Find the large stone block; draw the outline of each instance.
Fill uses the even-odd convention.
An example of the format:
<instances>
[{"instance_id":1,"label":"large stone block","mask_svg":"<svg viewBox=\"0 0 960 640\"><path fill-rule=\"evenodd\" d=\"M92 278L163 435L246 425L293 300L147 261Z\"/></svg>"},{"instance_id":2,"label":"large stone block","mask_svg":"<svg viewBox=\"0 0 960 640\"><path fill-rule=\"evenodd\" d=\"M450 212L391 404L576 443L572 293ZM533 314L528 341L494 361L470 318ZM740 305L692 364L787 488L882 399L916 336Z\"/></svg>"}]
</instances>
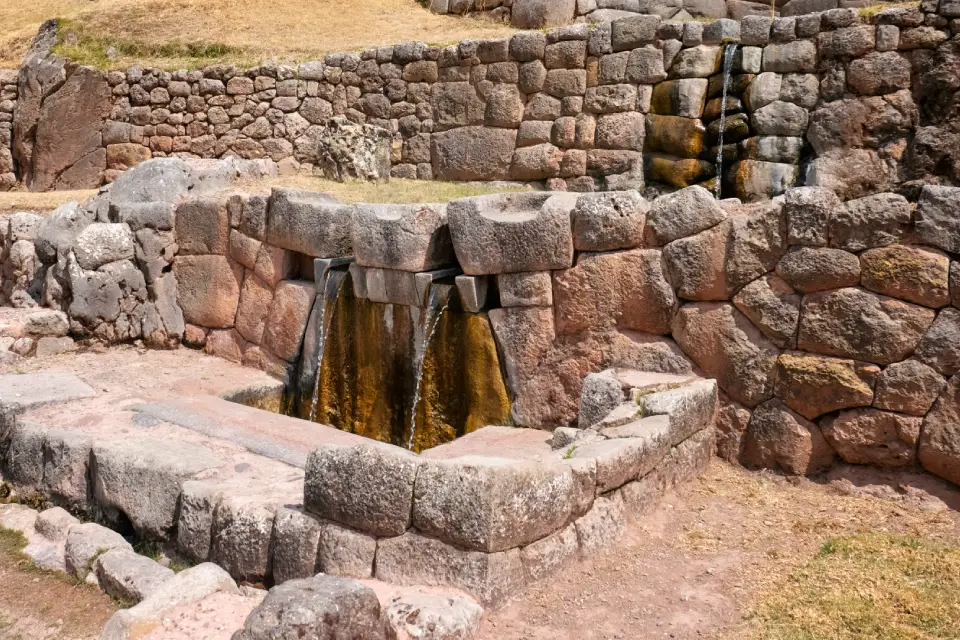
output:
<instances>
[{"instance_id":1,"label":"large stone block","mask_svg":"<svg viewBox=\"0 0 960 640\"><path fill-rule=\"evenodd\" d=\"M274 295L272 289L265 284L255 274L249 273L244 279L239 298L239 304L236 316L236 330L246 341L259 345L262 339L265 325L270 311Z\"/></svg>"},{"instance_id":2,"label":"large stone block","mask_svg":"<svg viewBox=\"0 0 960 640\"><path fill-rule=\"evenodd\" d=\"M271 640L275 638L307 638L319 640L356 639L385 640L384 627L378 598L371 588L350 580L321 574L314 577L290 581L271 589L262 603L253 610L247 618L242 629L233 634L234 640Z\"/></svg>"},{"instance_id":3,"label":"large stone block","mask_svg":"<svg viewBox=\"0 0 960 640\"><path fill-rule=\"evenodd\" d=\"M955 214L960 208L960 188L942 186L928 185L922 189L916 212L916 227L915 232L919 241L932 246L954 253L960 253L960 218Z\"/></svg>"},{"instance_id":4,"label":"large stone block","mask_svg":"<svg viewBox=\"0 0 960 640\"><path fill-rule=\"evenodd\" d=\"M842 207L834 212L829 221L828 229L831 246L853 251L885 246L896 243L901 239L911 221L910 203L901 195L890 193L882 193L849 201Z\"/></svg>"},{"instance_id":5,"label":"large stone block","mask_svg":"<svg viewBox=\"0 0 960 640\"><path fill-rule=\"evenodd\" d=\"M327 521L322 527L317 554L318 570L324 573L350 578L363 579L372 578L377 544L375 537Z\"/></svg>"},{"instance_id":6,"label":"large stone block","mask_svg":"<svg viewBox=\"0 0 960 640\"><path fill-rule=\"evenodd\" d=\"M925 469L956 484L960 484L960 376L952 376L923 423L918 452L918 459Z\"/></svg>"},{"instance_id":7,"label":"large stone block","mask_svg":"<svg viewBox=\"0 0 960 640\"><path fill-rule=\"evenodd\" d=\"M860 256L861 270L861 282L864 287L874 292L930 307L939 308L950 304L949 289L949 257L941 252L914 246L893 245L866 251Z\"/></svg>"},{"instance_id":8,"label":"large stone block","mask_svg":"<svg viewBox=\"0 0 960 640\"><path fill-rule=\"evenodd\" d=\"M886 368L877 379L874 406L881 409L912 415L925 416L945 386L945 379L932 368L914 359L892 364Z\"/></svg>"},{"instance_id":9,"label":"large stone block","mask_svg":"<svg viewBox=\"0 0 960 640\"><path fill-rule=\"evenodd\" d=\"M243 279L243 267L230 261L226 257L217 255L177 257L173 263L173 272L177 278L178 288L177 302L183 311L184 320L188 323L211 328L227 328L234 324L240 292L240 285Z\"/></svg>"},{"instance_id":10,"label":"large stone block","mask_svg":"<svg viewBox=\"0 0 960 640\"><path fill-rule=\"evenodd\" d=\"M515 389L534 372L541 359L555 341L555 329L553 309L548 307L508 307L489 311L489 317L499 351L502 355L510 387Z\"/></svg>"},{"instance_id":11,"label":"large stone block","mask_svg":"<svg viewBox=\"0 0 960 640\"><path fill-rule=\"evenodd\" d=\"M309 456L305 470L304 505L307 510L321 517L379 536L401 535L411 524L415 476L421 463L420 457L398 447L376 443L351 446L324 445L314 450Z\"/></svg>"},{"instance_id":12,"label":"large stone block","mask_svg":"<svg viewBox=\"0 0 960 640\"><path fill-rule=\"evenodd\" d=\"M253 582L262 582L270 576L272 567L271 543L275 513L275 508L247 497L233 496L224 496L216 505L213 515L211 530L210 559L238 580L245 580Z\"/></svg>"},{"instance_id":13,"label":"large stone block","mask_svg":"<svg viewBox=\"0 0 960 640\"><path fill-rule=\"evenodd\" d=\"M578 548L578 543L575 525L571 524L562 530L524 547L521 551L521 559L529 580L540 580L553 574L575 558Z\"/></svg>"},{"instance_id":14,"label":"large stone block","mask_svg":"<svg viewBox=\"0 0 960 640\"><path fill-rule=\"evenodd\" d=\"M36 240L34 242L37 254L43 262L48 263L56 262L59 255L65 255L73 246L76 238L84 229L94 221L94 215L86 210L74 201L60 206L49 215L42 219L38 228Z\"/></svg>"},{"instance_id":15,"label":"large stone block","mask_svg":"<svg viewBox=\"0 0 960 640\"><path fill-rule=\"evenodd\" d=\"M146 557L129 550L117 548L98 556L94 564L99 584L105 593L122 602L138 603L150 596L163 584L175 577L173 571Z\"/></svg>"},{"instance_id":16,"label":"large stone block","mask_svg":"<svg viewBox=\"0 0 960 640\"><path fill-rule=\"evenodd\" d=\"M46 433L43 451L43 492L54 503L70 509L81 514L87 510L90 502L89 469L90 453L93 441L90 436L75 431L49 429Z\"/></svg>"},{"instance_id":17,"label":"large stone block","mask_svg":"<svg viewBox=\"0 0 960 640\"><path fill-rule=\"evenodd\" d=\"M917 442L920 435L922 418L918 417L910 417L895 413L868 408L844 411L823 421L821 425L824 436L844 461L854 464L871 464L883 467L902 467L912 464L915 460Z\"/></svg>"},{"instance_id":18,"label":"large stone block","mask_svg":"<svg viewBox=\"0 0 960 640\"><path fill-rule=\"evenodd\" d=\"M860 281L861 273L861 264L856 255L839 249L801 247L787 253L777 264L776 273L792 287L803 293L812 293L857 285Z\"/></svg>"},{"instance_id":19,"label":"large stone block","mask_svg":"<svg viewBox=\"0 0 960 640\"><path fill-rule=\"evenodd\" d=\"M570 269L554 272L554 302L557 316L556 327L557 334L573 334L589 330L600 331L615 327L655 334L666 334L670 332L670 324L677 307L677 297L664 275L660 250L638 250L589 254L581 254L576 266Z\"/></svg>"},{"instance_id":20,"label":"large stone block","mask_svg":"<svg viewBox=\"0 0 960 640\"><path fill-rule=\"evenodd\" d=\"M176 524L178 502L183 482L206 470L218 467L224 462L207 449L197 445L147 439L127 439L118 441L101 442L94 445L92 451L91 479L95 498L105 510L115 509L124 513L139 535L152 539L167 539Z\"/></svg>"},{"instance_id":21,"label":"large stone block","mask_svg":"<svg viewBox=\"0 0 960 640\"><path fill-rule=\"evenodd\" d=\"M773 395L776 361L780 351L732 305L727 303L696 303L683 306L673 320L672 333L682 350L699 365L708 376L716 378L719 386L734 399L750 407L756 406Z\"/></svg>"},{"instance_id":22,"label":"large stone block","mask_svg":"<svg viewBox=\"0 0 960 640\"><path fill-rule=\"evenodd\" d=\"M126 224L118 223L93 223L84 228L76 237L73 244L73 248L79 267L88 270L95 270L106 264L122 260L131 260L134 256L134 237L130 229Z\"/></svg>"},{"instance_id":23,"label":"large stone block","mask_svg":"<svg viewBox=\"0 0 960 640\"><path fill-rule=\"evenodd\" d=\"M741 289L733 299L735 306L760 329L776 345L781 348L794 348L796 344L796 334L799 322L801 297L785 282L778 275L770 274L755 280Z\"/></svg>"},{"instance_id":24,"label":"large stone block","mask_svg":"<svg viewBox=\"0 0 960 640\"><path fill-rule=\"evenodd\" d=\"M214 512L223 494L218 486L207 482L191 480L183 483L182 487L177 525L177 552L189 561L197 563L204 562L210 557Z\"/></svg>"},{"instance_id":25,"label":"large stone block","mask_svg":"<svg viewBox=\"0 0 960 640\"><path fill-rule=\"evenodd\" d=\"M573 21L576 9L576 0L515 0L511 10L511 22L514 27L522 29L540 29L545 27L565 25Z\"/></svg>"},{"instance_id":26,"label":"large stone block","mask_svg":"<svg viewBox=\"0 0 960 640\"><path fill-rule=\"evenodd\" d=\"M341 203L329 195L284 188L275 188L271 195L267 228L267 240L271 245L320 258L343 257L352 254L351 227L354 210L352 206Z\"/></svg>"},{"instance_id":27,"label":"large stone block","mask_svg":"<svg viewBox=\"0 0 960 640\"><path fill-rule=\"evenodd\" d=\"M299 355L304 333L316 295L316 290L312 282L302 281L284 281L277 288L264 327L261 345L278 357L292 363Z\"/></svg>"},{"instance_id":28,"label":"large stone block","mask_svg":"<svg viewBox=\"0 0 960 640\"><path fill-rule=\"evenodd\" d=\"M434 177L441 180L459 181L480 180L504 180L510 178L510 168L516 146L517 131L512 129L469 126L433 134L431 138L431 152Z\"/></svg>"},{"instance_id":29,"label":"large stone block","mask_svg":"<svg viewBox=\"0 0 960 640\"><path fill-rule=\"evenodd\" d=\"M798 347L806 351L856 359L885 365L902 360L910 355L918 345L923 334L933 322L935 314L933 310L874 294L855 288L845 288L838 290L812 294L804 298L798 337Z\"/></svg>"},{"instance_id":30,"label":"large stone block","mask_svg":"<svg viewBox=\"0 0 960 640\"><path fill-rule=\"evenodd\" d=\"M626 531L626 520L623 497L619 491L614 491L607 495L599 496L589 512L575 521L578 542L580 553L586 556L606 549L617 543Z\"/></svg>"},{"instance_id":31,"label":"large stone block","mask_svg":"<svg viewBox=\"0 0 960 640\"><path fill-rule=\"evenodd\" d=\"M813 474L826 469L833 463L834 453L818 426L790 410L778 400L774 399L764 403L754 410L746 433L743 457L745 464L756 467L778 469L793 475Z\"/></svg>"},{"instance_id":32,"label":"large stone block","mask_svg":"<svg viewBox=\"0 0 960 640\"><path fill-rule=\"evenodd\" d=\"M285 507L278 507L274 518L272 538L273 542L272 565L274 583L281 584L289 580L313 577L318 571L318 547L322 526L321 522L298 509Z\"/></svg>"},{"instance_id":33,"label":"large stone block","mask_svg":"<svg viewBox=\"0 0 960 640\"><path fill-rule=\"evenodd\" d=\"M655 246L662 246L674 240L694 235L718 224L726 218L726 214L707 189L700 186L692 186L658 198L653 203L647 218L646 236L648 242Z\"/></svg>"},{"instance_id":34,"label":"large stone block","mask_svg":"<svg viewBox=\"0 0 960 640\"><path fill-rule=\"evenodd\" d=\"M942 310L921 340L914 355L919 360L932 367L942 374L949 376L956 374L960 369L960 310L951 307Z\"/></svg>"},{"instance_id":35,"label":"large stone block","mask_svg":"<svg viewBox=\"0 0 960 640\"><path fill-rule=\"evenodd\" d=\"M451 234L459 263L466 274L476 275L560 269L571 267L573 259L573 242L570 217L576 203L576 194L524 193L505 193L455 200L448 205L448 217Z\"/></svg>"},{"instance_id":36,"label":"large stone block","mask_svg":"<svg viewBox=\"0 0 960 640\"><path fill-rule=\"evenodd\" d=\"M764 71L783 73L816 73L817 55L817 48L814 42L807 40L797 40L792 42L784 43L770 44L764 47L762 67Z\"/></svg>"},{"instance_id":37,"label":"large stone block","mask_svg":"<svg viewBox=\"0 0 960 640\"><path fill-rule=\"evenodd\" d=\"M813 355L800 352L784 353L778 360L775 395L793 410L810 420L829 412L853 407L870 406L874 398L873 388L880 371L878 366L853 361Z\"/></svg>"},{"instance_id":38,"label":"large stone block","mask_svg":"<svg viewBox=\"0 0 960 640\"><path fill-rule=\"evenodd\" d=\"M573 214L573 232L574 248L579 251L611 251L619 249L631 249L642 245L646 216L651 206L637 191L623 191L592 194L585 194L579 197Z\"/></svg>"},{"instance_id":39,"label":"large stone block","mask_svg":"<svg viewBox=\"0 0 960 640\"><path fill-rule=\"evenodd\" d=\"M72 526L67 535L65 550L66 568L68 573L82 580L94 568L93 563L100 554L115 549L119 549L132 552L132 546L119 534L103 526L92 523L85 523Z\"/></svg>"},{"instance_id":40,"label":"large stone block","mask_svg":"<svg viewBox=\"0 0 960 640\"><path fill-rule=\"evenodd\" d=\"M570 469L565 465L470 456L448 460L425 461L418 471L414 492L413 523L417 530L463 548L488 552L501 551L531 543L561 528L571 515L574 482Z\"/></svg>"},{"instance_id":41,"label":"large stone block","mask_svg":"<svg viewBox=\"0 0 960 640\"><path fill-rule=\"evenodd\" d=\"M468 592L485 605L501 605L517 594L524 585L526 579L520 551L516 549L494 553L460 550L441 541L412 532L408 532L402 536L381 540L378 545L376 563L376 578L392 584L454 587Z\"/></svg>"},{"instance_id":42,"label":"large stone block","mask_svg":"<svg viewBox=\"0 0 960 640\"><path fill-rule=\"evenodd\" d=\"M209 254L226 255L229 244L229 215L225 200L217 197L205 197L186 200L176 207L176 239L180 255L202 255Z\"/></svg>"}]
</instances>

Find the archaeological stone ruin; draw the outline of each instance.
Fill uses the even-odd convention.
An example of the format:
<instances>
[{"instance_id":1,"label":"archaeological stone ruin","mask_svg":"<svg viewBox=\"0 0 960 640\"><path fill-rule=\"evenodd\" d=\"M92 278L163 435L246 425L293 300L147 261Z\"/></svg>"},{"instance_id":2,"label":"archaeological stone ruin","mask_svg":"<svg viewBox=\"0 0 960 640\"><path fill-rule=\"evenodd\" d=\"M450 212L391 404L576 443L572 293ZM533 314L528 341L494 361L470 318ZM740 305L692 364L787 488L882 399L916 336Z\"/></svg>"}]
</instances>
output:
<instances>
[{"instance_id":1,"label":"archaeological stone ruin","mask_svg":"<svg viewBox=\"0 0 960 640\"><path fill-rule=\"evenodd\" d=\"M57 24L45 24L20 70L0 73L0 185L33 190L99 189L48 214L20 210L0 222L0 475L13 503L0 505L0 527L22 531L35 564L95 584L130 607L112 617L101 638L140 638L195 602L235 603L243 612L234 639L253 640L343 628L364 639L418 637L424 627L471 639L486 608L500 608L571 562L610 548L674 486L697 478L715 455L751 469L816 476L838 461L895 470L923 470L960 486L960 3L950 0L880 10L864 20L855 8L810 4L795 16L748 15L741 20L681 21L602 0L571 3L556 29L441 47L407 43L300 64L171 72L142 68L103 72L53 55ZM267 194L244 185L291 171L343 180L513 181L533 186L440 203L350 205L328 194L276 186ZM144 540L192 567L177 573L133 550ZM508 13L550 4L516 0L482 7ZM436 11L465 13L473 4L433 2Z\"/></svg>"}]
</instances>

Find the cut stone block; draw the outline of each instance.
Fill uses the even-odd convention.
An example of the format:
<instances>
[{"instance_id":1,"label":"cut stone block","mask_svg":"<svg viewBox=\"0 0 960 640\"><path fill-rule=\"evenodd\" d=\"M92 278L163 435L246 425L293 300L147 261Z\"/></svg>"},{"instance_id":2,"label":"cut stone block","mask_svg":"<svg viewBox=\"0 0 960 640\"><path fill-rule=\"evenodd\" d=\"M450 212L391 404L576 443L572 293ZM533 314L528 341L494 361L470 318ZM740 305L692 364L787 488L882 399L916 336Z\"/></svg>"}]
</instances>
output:
<instances>
[{"instance_id":1,"label":"cut stone block","mask_svg":"<svg viewBox=\"0 0 960 640\"><path fill-rule=\"evenodd\" d=\"M319 258L345 257L352 254L351 230L354 208L338 201L329 195L276 187L271 194L267 227L267 241L272 245Z\"/></svg>"},{"instance_id":2,"label":"cut stone block","mask_svg":"<svg viewBox=\"0 0 960 640\"><path fill-rule=\"evenodd\" d=\"M104 592L121 602L138 604L155 592L160 586L174 577L173 571L148 558L131 551L120 549L113 549L97 557L95 567L99 583Z\"/></svg>"},{"instance_id":3,"label":"cut stone block","mask_svg":"<svg viewBox=\"0 0 960 640\"><path fill-rule=\"evenodd\" d=\"M121 535L105 527L92 523L85 523L72 526L67 535L65 550L66 566L68 573L82 580L94 567L94 562L99 555L114 549L124 550L133 553L133 548Z\"/></svg>"},{"instance_id":4,"label":"cut stone block","mask_svg":"<svg viewBox=\"0 0 960 640\"><path fill-rule=\"evenodd\" d=\"M352 241L357 262L363 266L414 272L437 269L455 262L455 258L446 218L446 205L436 204L401 205L380 205L358 204L353 221Z\"/></svg>"},{"instance_id":5,"label":"cut stone block","mask_svg":"<svg viewBox=\"0 0 960 640\"><path fill-rule=\"evenodd\" d=\"M274 518L272 566L275 584L281 584L289 580L311 577L317 573L318 545L321 533L321 522L297 509L279 507Z\"/></svg>"},{"instance_id":6,"label":"cut stone block","mask_svg":"<svg viewBox=\"0 0 960 640\"><path fill-rule=\"evenodd\" d=\"M577 531L574 524L570 524L562 530L526 546L521 551L521 559L529 581L539 580L554 574L565 565L576 558L578 547Z\"/></svg>"},{"instance_id":7,"label":"cut stone block","mask_svg":"<svg viewBox=\"0 0 960 640\"><path fill-rule=\"evenodd\" d=\"M95 396L95 390L72 374L51 372L50 373L18 374L0 376L0 402L3 406L15 409L23 409Z\"/></svg>"},{"instance_id":8,"label":"cut stone block","mask_svg":"<svg viewBox=\"0 0 960 640\"><path fill-rule=\"evenodd\" d=\"M637 191L623 191L592 194L585 194L579 197L573 215L573 233L575 250L584 251L608 251L620 249L631 249L642 245L646 216L650 208L649 204Z\"/></svg>"},{"instance_id":9,"label":"cut stone block","mask_svg":"<svg viewBox=\"0 0 960 640\"><path fill-rule=\"evenodd\" d=\"M485 276L480 276L458 275L455 279L460 297L461 304L464 310L470 313L478 313L485 308L487 301L487 296L489 289L489 278Z\"/></svg>"},{"instance_id":10,"label":"cut stone block","mask_svg":"<svg viewBox=\"0 0 960 640\"><path fill-rule=\"evenodd\" d=\"M275 513L274 509L249 498L234 496L224 496L217 505L214 512L212 525L210 559L228 571L231 576L252 582L263 582L271 573L271 562L270 549Z\"/></svg>"},{"instance_id":11,"label":"cut stone block","mask_svg":"<svg viewBox=\"0 0 960 640\"><path fill-rule=\"evenodd\" d=\"M527 306L542 307L549 307L553 305L552 281L550 272L530 272L526 273L500 274L496 277L502 307L523 307Z\"/></svg>"},{"instance_id":12,"label":"cut stone block","mask_svg":"<svg viewBox=\"0 0 960 640\"><path fill-rule=\"evenodd\" d=\"M619 491L615 491L607 495L597 497L591 510L585 515L575 521L579 547L581 555L589 555L610 547L619 541L626 529L626 522L623 498Z\"/></svg>"},{"instance_id":13,"label":"cut stone block","mask_svg":"<svg viewBox=\"0 0 960 640\"><path fill-rule=\"evenodd\" d=\"M317 555L317 569L324 573L350 578L363 579L372 577L377 545L375 537L327 521L322 526Z\"/></svg>"}]
</instances>

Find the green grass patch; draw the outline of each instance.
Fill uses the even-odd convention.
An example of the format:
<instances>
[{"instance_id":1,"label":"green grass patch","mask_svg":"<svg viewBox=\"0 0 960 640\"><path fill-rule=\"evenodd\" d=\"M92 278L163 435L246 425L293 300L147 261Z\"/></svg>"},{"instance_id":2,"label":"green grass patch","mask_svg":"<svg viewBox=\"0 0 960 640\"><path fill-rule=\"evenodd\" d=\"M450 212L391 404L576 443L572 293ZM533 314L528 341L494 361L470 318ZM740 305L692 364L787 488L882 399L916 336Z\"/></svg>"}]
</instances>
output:
<instances>
[{"instance_id":1,"label":"green grass patch","mask_svg":"<svg viewBox=\"0 0 960 640\"><path fill-rule=\"evenodd\" d=\"M811 561L791 574L787 581L766 595L751 616L760 631L759 637L775 640L852 640L856 639L897 640L960 639L960 548L912 536L876 533L830 538Z\"/></svg>"}]
</instances>

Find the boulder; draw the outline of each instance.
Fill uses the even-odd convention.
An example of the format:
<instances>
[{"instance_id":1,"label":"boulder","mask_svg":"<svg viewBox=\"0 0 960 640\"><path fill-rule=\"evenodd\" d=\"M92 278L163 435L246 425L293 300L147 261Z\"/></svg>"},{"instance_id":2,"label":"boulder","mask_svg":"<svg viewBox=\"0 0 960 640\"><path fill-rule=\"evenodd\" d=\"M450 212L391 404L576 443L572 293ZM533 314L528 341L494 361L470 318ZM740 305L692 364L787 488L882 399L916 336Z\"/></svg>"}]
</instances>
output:
<instances>
[{"instance_id":1,"label":"boulder","mask_svg":"<svg viewBox=\"0 0 960 640\"><path fill-rule=\"evenodd\" d=\"M905 359L914 351L924 333L934 321L935 311L878 295L856 288L845 288L836 290L808 295L803 301L797 347L803 350L886 365Z\"/></svg>"},{"instance_id":2,"label":"boulder","mask_svg":"<svg viewBox=\"0 0 960 640\"><path fill-rule=\"evenodd\" d=\"M861 272L861 264L856 255L839 249L800 247L787 253L777 264L776 273L792 287L805 294L854 286L860 282Z\"/></svg>"},{"instance_id":3,"label":"boulder","mask_svg":"<svg viewBox=\"0 0 960 640\"><path fill-rule=\"evenodd\" d=\"M221 466L223 461L207 449L197 445L150 439L124 439L126 440L100 442L93 446L92 455L91 480L95 497L102 507L122 511L130 521L137 533L150 539L167 539L176 524L178 502L182 483L203 471Z\"/></svg>"},{"instance_id":4,"label":"boulder","mask_svg":"<svg viewBox=\"0 0 960 640\"><path fill-rule=\"evenodd\" d=\"M380 205L362 204L357 206L351 234L355 258L360 265L365 266L416 272L432 270L456 262L448 226L445 205Z\"/></svg>"},{"instance_id":5,"label":"boulder","mask_svg":"<svg viewBox=\"0 0 960 640\"><path fill-rule=\"evenodd\" d=\"M919 344L914 355L917 359L932 367L945 376L951 376L960 371L960 310L951 307L942 310L924 335Z\"/></svg>"},{"instance_id":6,"label":"boulder","mask_svg":"<svg viewBox=\"0 0 960 640\"><path fill-rule=\"evenodd\" d=\"M448 220L456 254L463 271L469 275L477 275L561 269L571 267L573 260L573 242L570 220L576 201L576 194L526 193L504 193L456 200L448 204Z\"/></svg>"},{"instance_id":7,"label":"boulder","mask_svg":"<svg viewBox=\"0 0 960 640\"><path fill-rule=\"evenodd\" d=\"M732 398L749 407L754 407L773 396L776 361L780 351L730 303L693 303L681 307L673 320L672 333L680 347L709 376L715 378L722 389Z\"/></svg>"},{"instance_id":8,"label":"boulder","mask_svg":"<svg viewBox=\"0 0 960 640\"><path fill-rule=\"evenodd\" d=\"M853 251L885 246L899 242L911 221L911 212L909 202L901 195L889 193L883 193L849 201L833 213L829 221L828 228L830 246Z\"/></svg>"},{"instance_id":9,"label":"boulder","mask_svg":"<svg viewBox=\"0 0 960 640\"><path fill-rule=\"evenodd\" d=\"M431 153L434 177L439 180L458 181L483 180L504 180L510 178L510 169L516 146L517 130L489 127L468 126L432 134L431 139Z\"/></svg>"},{"instance_id":10,"label":"boulder","mask_svg":"<svg viewBox=\"0 0 960 640\"><path fill-rule=\"evenodd\" d=\"M901 467L909 465L915 461L916 449L923 419L919 417L910 417L899 414L871 408L841 411L838 415L827 418L821 424L823 435L841 457L847 462L854 464L871 464L883 467Z\"/></svg>"},{"instance_id":11,"label":"boulder","mask_svg":"<svg viewBox=\"0 0 960 640\"><path fill-rule=\"evenodd\" d=\"M413 640L417 639L430 640L469 640L477 636L483 612L483 608L472 599L459 594L440 594L425 592L421 590L406 589L391 597L384 604L384 616L386 620L388 640Z\"/></svg>"},{"instance_id":12,"label":"boulder","mask_svg":"<svg viewBox=\"0 0 960 640\"><path fill-rule=\"evenodd\" d=\"M329 195L285 188L274 188L270 199L267 229L267 241L273 246L320 258L343 257L352 254L351 229L354 210L352 206L341 203Z\"/></svg>"},{"instance_id":13,"label":"boulder","mask_svg":"<svg viewBox=\"0 0 960 640\"><path fill-rule=\"evenodd\" d=\"M949 287L949 272L950 260L948 256L939 251L913 246L894 245L865 251L860 257L861 271L861 284L866 288L877 293L902 299L929 307L940 308L950 304Z\"/></svg>"},{"instance_id":14,"label":"boulder","mask_svg":"<svg viewBox=\"0 0 960 640\"><path fill-rule=\"evenodd\" d=\"M134 237L129 227L125 224L99 223L92 223L84 228L75 238L73 247L77 262L81 268L88 270L95 270L106 264L122 260L129 260L134 258Z\"/></svg>"},{"instance_id":15,"label":"boulder","mask_svg":"<svg viewBox=\"0 0 960 640\"><path fill-rule=\"evenodd\" d=\"M343 182L347 180L389 180L390 164L391 135L388 130L368 124L356 124L341 116L334 116L321 128L317 139L315 165L325 177Z\"/></svg>"},{"instance_id":16,"label":"boulder","mask_svg":"<svg viewBox=\"0 0 960 640\"><path fill-rule=\"evenodd\" d=\"M189 323L210 328L225 328L233 326L236 315L240 292L240 284L243 279L243 267L218 254L203 256L181 256L174 259L173 272L178 282L177 301L183 312L184 320Z\"/></svg>"},{"instance_id":17,"label":"boulder","mask_svg":"<svg viewBox=\"0 0 960 640\"><path fill-rule=\"evenodd\" d=\"M34 243L37 254L44 263L50 264L56 262L59 256L64 255L72 248L77 237L84 229L94 221L94 215L74 201L60 206L49 215L42 219L38 228L36 239Z\"/></svg>"},{"instance_id":18,"label":"boulder","mask_svg":"<svg viewBox=\"0 0 960 640\"><path fill-rule=\"evenodd\" d=\"M214 197L190 198L176 207L176 239L179 255L204 255L209 254L226 255L229 244L229 222L227 204L222 198Z\"/></svg>"},{"instance_id":19,"label":"boulder","mask_svg":"<svg viewBox=\"0 0 960 640\"><path fill-rule=\"evenodd\" d=\"M94 568L93 564L98 556L110 550L117 549L133 552L132 546L119 534L103 526L92 523L85 523L72 526L67 534L65 550L66 566L68 573L82 580Z\"/></svg>"},{"instance_id":20,"label":"boulder","mask_svg":"<svg viewBox=\"0 0 960 640\"><path fill-rule=\"evenodd\" d=\"M775 395L789 407L806 418L811 420L826 413L851 407L870 406L874 398L873 387L880 372L879 367L854 361L813 355L801 352L783 353L778 360Z\"/></svg>"},{"instance_id":21,"label":"boulder","mask_svg":"<svg viewBox=\"0 0 960 640\"><path fill-rule=\"evenodd\" d=\"M925 416L945 386L945 379L929 366L915 360L908 360L890 365L877 378L874 406L880 409L913 415Z\"/></svg>"},{"instance_id":22,"label":"boulder","mask_svg":"<svg viewBox=\"0 0 960 640\"><path fill-rule=\"evenodd\" d=\"M121 174L109 187L108 195L111 205L122 209L123 205L137 203L152 203L156 202L175 203L189 191L191 177L189 168L182 159L173 157L153 159L143 163Z\"/></svg>"},{"instance_id":23,"label":"boulder","mask_svg":"<svg viewBox=\"0 0 960 640\"><path fill-rule=\"evenodd\" d=\"M421 463L418 456L398 447L374 443L351 446L322 445L310 453L305 470L304 505L307 510L321 517L379 536L395 536L403 534L410 526L413 503L414 481Z\"/></svg>"},{"instance_id":24,"label":"boulder","mask_svg":"<svg viewBox=\"0 0 960 640\"><path fill-rule=\"evenodd\" d=\"M573 268L554 272L554 304L557 316L556 328L557 334L573 334L588 330L602 330L614 327L654 334L666 334L670 332L670 324L677 307L677 297L664 275L660 251L653 249L643 250L637 249L629 251L582 254Z\"/></svg>"},{"instance_id":25,"label":"boulder","mask_svg":"<svg viewBox=\"0 0 960 640\"><path fill-rule=\"evenodd\" d=\"M466 549L489 552L503 551L535 541L562 527L570 517L572 506L573 478L569 468L563 465L476 456L468 456L447 460L427 460L420 466L416 479L413 508L413 525L418 531Z\"/></svg>"},{"instance_id":26,"label":"boulder","mask_svg":"<svg viewBox=\"0 0 960 640\"><path fill-rule=\"evenodd\" d=\"M924 469L956 484L960 484L960 376L953 376L949 381L923 422L918 451L918 458Z\"/></svg>"},{"instance_id":27,"label":"boulder","mask_svg":"<svg viewBox=\"0 0 960 640\"><path fill-rule=\"evenodd\" d=\"M146 557L129 550L113 549L97 557L95 564L96 572L99 583L104 592L121 602L135 604L141 602L157 590L160 586L174 577L173 571Z\"/></svg>"},{"instance_id":28,"label":"boulder","mask_svg":"<svg viewBox=\"0 0 960 640\"><path fill-rule=\"evenodd\" d=\"M801 298L786 282L777 275L771 274L755 280L741 289L733 299L733 304L779 348L796 348L796 335L799 322Z\"/></svg>"},{"instance_id":29,"label":"boulder","mask_svg":"<svg viewBox=\"0 0 960 640\"><path fill-rule=\"evenodd\" d=\"M691 186L668 195L657 198L653 203L647 216L646 238L649 243L655 246L662 246L674 240L694 235L718 224L726 218L726 214L717 203L710 192L700 186Z\"/></svg>"},{"instance_id":30,"label":"boulder","mask_svg":"<svg viewBox=\"0 0 960 640\"><path fill-rule=\"evenodd\" d=\"M834 453L818 426L790 410L778 400L774 399L760 405L754 410L747 430L742 458L745 464L752 467L778 469L792 475L805 475L814 474L824 470L833 463Z\"/></svg>"},{"instance_id":31,"label":"boulder","mask_svg":"<svg viewBox=\"0 0 960 640\"><path fill-rule=\"evenodd\" d=\"M265 321L261 346L267 349L276 356L288 362L293 362L299 356L304 334L316 295L316 288L312 282L302 281L284 281L276 288L269 313Z\"/></svg>"},{"instance_id":32,"label":"boulder","mask_svg":"<svg viewBox=\"0 0 960 640\"><path fill-rule=\"evenodd\" d=\"M960 253L960 224L956 212L960 206L960 188L931 185L923 186L917 207L916 216L915 231L918 241L954 253Z\"/></svg>"}]
</instances>

